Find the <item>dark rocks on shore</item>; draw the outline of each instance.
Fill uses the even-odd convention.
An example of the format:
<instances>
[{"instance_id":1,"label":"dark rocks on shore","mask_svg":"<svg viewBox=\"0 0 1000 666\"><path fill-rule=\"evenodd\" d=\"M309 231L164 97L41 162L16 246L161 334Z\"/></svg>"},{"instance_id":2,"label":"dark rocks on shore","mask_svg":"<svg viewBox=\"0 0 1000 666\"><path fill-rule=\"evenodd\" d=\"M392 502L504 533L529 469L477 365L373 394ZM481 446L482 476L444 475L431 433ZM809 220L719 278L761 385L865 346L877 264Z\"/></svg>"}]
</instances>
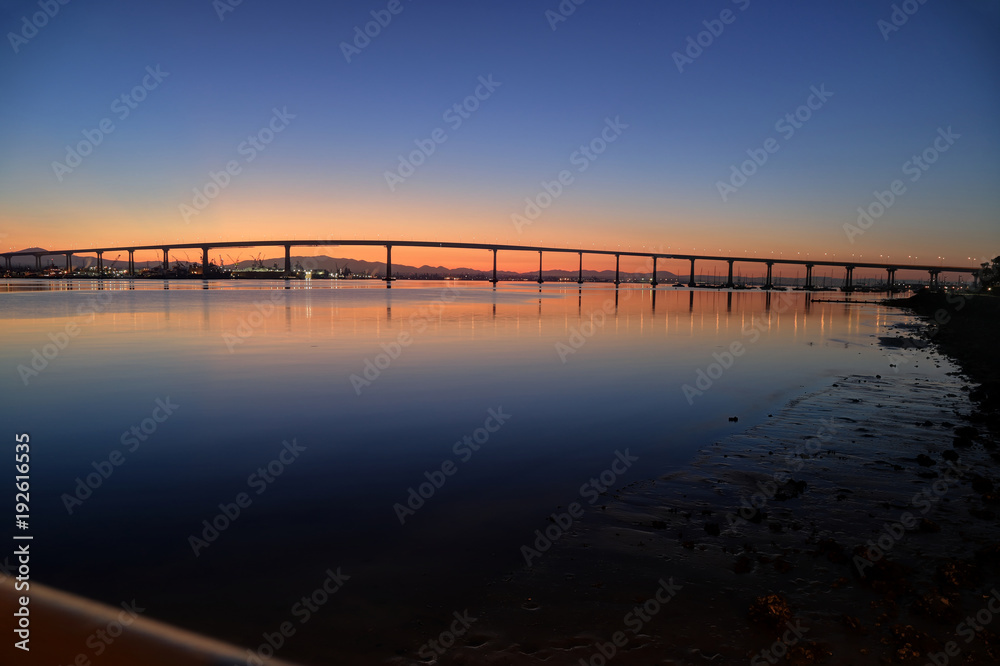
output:
<instances>
[{"instance_id":1,"label":"dark rocks on shore","mask_svg":"<svg viewBox=\"0 0 1000 666\"><path fill-rule=\"evenodd\" d=\"M818 556L825 555L827 560L835 564L847 564L849 560L848 554L842 545L831 538L827 538L817 542L817 549L814 554Z\"/></svg>"},{"instance_id":2,"label":"dark rocks on shore","mask_svg":"<svg viewBox=\"0 0 1000 666\"><path fill-rule=\"evenodd\" d=\"M757 597L751 602L748 612L750 620L764 625L774 630L782 628L784 624L792 619L792 613L786 598L779 594L769 594L764 596Z\"/></svg>"},{"instance_id":3,"label":"dark rocks on shore","mask_svg":"<svg viewBox=\"0 0 1000 666\"><path fill-rule=\"evenodd\" d=\"M940 649L938 642L927 634L909 625L895 625L891 631L892 643L894 650L893 656L897 662L905 664L916 664L921 663L921 658L926 656L931 651Z\"/></svg>"},{"instance_id":4,"label":"dark rocks on shore","mask_svg":"<svg viewBox=\"0 0 1000 666\"><path fill-rule=\"evenodd\" d=\"M994 483L990 480L977 474L972 481L972 487L975 492L981 495L984 495L992 493L994 489Z\"/></svg>"},{"instance_id":5,"label":"dark rocks on shore","mask_svg":"<svg viewBox=\"0 0 1000 666\"><path fill-rule=\"evenodd\" d=\"M910 298L887 300L887 304L907 308L929 319L926 335L943 351L960 362L963 371L979 385L970 391L970 398L980 406L973 419L986 424L993 432L1000 431L1000 355L995 352L996 341L1000 339L1000 298L989 294L969 294L936 292L922 290Z\"/></svg>"},{"instance_id":6,"label":"dark rocks on shore","mask_svg":"<svg viewBox=\"0 0 1000 666\"><path fill-rule=\"evenodd\" d=\"M853 632L860 635L866 635L868 631L861 621L857 617L844 614L841 618L842 623Z\"/></svg>"},{"instance_id":7,"label":"dark rocks on shore","mask_svg":"<svg viewBox=\"0 0 1000 666\"><path fill-rule=\"evenodd\" d=\"M970 448L973 444L973 440L967 438L961 437L955 437L953 441L953 448Z\"/></svg>"},{"instance_id":8,"label":"dark rocks on shore","mask_svg":"<svg viewBox=\"0 0 1000 666\"><path fill-rule=\"evenodd\" d=\"M975 439L978 435L978 430L971 426L962 426L955 428L955 436L966 439Z\"/></svg>"},{"instance_id":9,"label":"dark rocks on shore","mask_svg":"<svg viewBox=\"0 0 1000 666\"><path fill-rule=\"evenodd\" d=\"M779 501L784 501L798 497L806 491L808 484L804 481L797 481L793 479L779 486L774 496L774 500Z\"/></svg>"},{"instance_id":10,"label":"dark rocks on shore","mask_svg":"<svg viewBox=\"0 0 1000 666\"><path fill-rule=\"evenodd\" d=\"M936 533L941 531L940 526L932 520L922 517L917 528L919 532L926 533Z\"/></svg>"},{"instance_id":11,"label":"dark rocks on shore","mask_svg":"<svg viewBox=\"0 0 1000 666\"><path fill-rule=\"evenodd\" d=\"M980 576L979 569L975 564L956 559L947 561L939 564L935 571L935 580L942 588L967 589L973 589L980 584Z\"/></svg>"},{"instance_id":12,"label":"dark rocks on shore","mask_svg":"<svg viewBox=\"0 0 1000 666\"><path fill-rule=\"evenodd\" d=\"M959 596L956 592L945 595L937 591L933 591L919 597L913 605L916 611L930 618L940 622L952 622L961 617L961 608Z\"/></svg>"},{"instance_id":13,"label":"dark rocks on shore","mask_svg":"<svg viewBox=\"0 0 1000 666\"><path fill-rule=\"evenodd\" d=\"M734 566L734 573L739 574L745 574L751 572L753 568L753 559L744 554L737 557Z\"/></svg>"}]
</instances>

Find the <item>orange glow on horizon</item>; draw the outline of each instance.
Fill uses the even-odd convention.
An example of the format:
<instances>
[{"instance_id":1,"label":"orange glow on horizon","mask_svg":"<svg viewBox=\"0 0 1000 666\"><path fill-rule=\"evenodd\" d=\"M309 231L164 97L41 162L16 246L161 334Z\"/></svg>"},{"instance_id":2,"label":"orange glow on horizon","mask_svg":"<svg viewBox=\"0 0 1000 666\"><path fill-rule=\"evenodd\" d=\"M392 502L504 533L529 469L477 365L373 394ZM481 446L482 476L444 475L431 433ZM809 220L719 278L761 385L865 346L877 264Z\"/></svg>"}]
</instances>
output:
<instances>
[{"instance_id":1,"label":"orange glow on horizon","mask_svg":"<svg viewBox=\"0 0 1000 666\"><path fill-rule=\"evenodd\" d=\"M709 219L693 211L673 210L669 216L641 210L615 216L614 224L608 224L606 212L567 207L548 211L519 232L510 220L511 208L489 212L469 201L440 202L383 198L372 204L349 198L335 204L270 196L256 200L221 198L186 223L174 206L165 206L136 220L134 211L104 200L94 200L69 210L63 200L49 204L47 213L15 211L0 222L7 231L1 245L9 252L37 246L52 250L62 248L251 240L342 239L473 242L589 249L712 255L753 258L935 264L976 266L986 258L969 259L969 253L938 251L948 259L914 252L864 252L860 246L821 245L812 234L776 231L767 235L780 240L762 242L760 222L751 218ZM428 249L395 247L392 263L422 266L492 270L492 257L489 251ZM346 246L338 248L292 248L295 256L326 255L330 257L378 262L386 260L383 248ZM267 248L213 249L209 258L229 264L239 255L243 261L262 252L264 259L284 261L279 249ZM521 272L538 271L538 254L527 252L500 252L497 269ZM575 254L549 254L544 257L544 269L577 270L578 260ZM614 270L613 257L584 256L585 270ZM652 269L650 260L622 258L622 272L647 273ZM658 270L687 276L690 268L685 261L660 260ZM722 274L728 269L724 263L698 262L698 275ZM162 262L161 252L136 252L137 266ZM171 262L179 259L201 263L199 250L172 251ZM764 266L753 263L736 264L744 275L764 275ZM785 276L805 275L802 266L775 266ZM830 221L831 238L844 239L838 221ZM771 221L787 231L794 220L789 216ZM882 272L857 270L855 277L880 277ZM620 234L623 229L632 230L626 238ZM31 223L11 224L15 218Z\"/></svg>"}]
</instances>

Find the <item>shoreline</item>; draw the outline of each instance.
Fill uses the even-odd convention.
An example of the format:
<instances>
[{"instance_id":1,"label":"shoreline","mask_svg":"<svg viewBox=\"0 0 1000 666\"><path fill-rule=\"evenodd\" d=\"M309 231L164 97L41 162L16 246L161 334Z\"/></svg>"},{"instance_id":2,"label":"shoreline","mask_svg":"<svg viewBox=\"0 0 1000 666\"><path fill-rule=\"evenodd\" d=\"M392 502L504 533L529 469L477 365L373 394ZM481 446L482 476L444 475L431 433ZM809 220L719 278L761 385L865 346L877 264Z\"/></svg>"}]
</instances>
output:
<instances>
[{"instance_id":1,"label":"shoreline","mask_svg":"<svg viewBox=\"0 0 1000 666\"><path fill-rule=\"evenodd\" d=\"M957 363L965 374L979 385L971 391L970 396L978 405L977 417L994 432L1000 430L1000 353L996 353L995 344L1000 338L1000 298L979 294L968 295L921 291L908 298L887 300L885 304L906 309L931 320L922 334Z\"/></svg>"},{"instance_id":2,"label":"shoreline","mask_svg":"<svg viewBox=\"0 0 1000 666\"><path fill-rule=\"evenodd\" d=\"M536 568L514 572L496 585L495 595L485 605L474 646L456 648L437 663L476 663L484 658L499 663L594 664L613 650L615 664L765 664L924 664L949 649L958 651L953 663L990 664L1000 662L1000 634L989 627L971 631L963 619L982 611L1000 585L1000 500L995 415L988 396L997 358L969 370L969 363L988 355L993 303L961 307L936 330L919 321L894 326L900 336L879 341L888 358L882 374L843 376L827 387L797 398L764 423L705 447L689 465L655 478L636 479L609 494L554 546ZM636 631L631 632L623 618L654 596L660 581L671 581L681 589ZM894 374L890 365L953 362L957 370L939 378ZM916 295L911 301L932 317L949 303L945 294Z\"/></svg>"}]
</instances>

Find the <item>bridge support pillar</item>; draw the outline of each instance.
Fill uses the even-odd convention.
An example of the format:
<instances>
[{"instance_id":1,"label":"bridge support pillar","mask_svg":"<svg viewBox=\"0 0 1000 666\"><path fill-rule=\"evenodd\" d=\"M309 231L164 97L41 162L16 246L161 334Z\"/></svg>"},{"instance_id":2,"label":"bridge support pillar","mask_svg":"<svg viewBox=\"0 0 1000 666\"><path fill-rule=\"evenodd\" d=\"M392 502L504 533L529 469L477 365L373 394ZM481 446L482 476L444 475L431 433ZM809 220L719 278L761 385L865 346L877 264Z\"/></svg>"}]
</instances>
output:
<instances>
[{"instance_id":1,"label":"bridge support pillar","mask_svg":"<svg viewBox=\"0 0 1000 666\"><path fill-rule=\"evenodd\" d=\"M391 252L391 245L386 245L387 254L386 265L386 278L387 288L391 288L392 282L392 275Z\"/></svg>"},{"instance_id":2,"label":"bridge support pillar","mask_svg":"<svg viewBox=\"0 0 1000 666\"><path fill-rule=\"evenodd\" d=\"M936 270L929 270L929 280L928 285L930 289L937 289L940 287L939 280L939 275L940 271Z\"/></svg>"},{"instance_id":3,"label":"bridge support pillar","mask_svg":"<svg viewBox=\"0 0 1000 666\"><path fill-rule=\"evenodd\" d=\"M162 270L165 277L169 269L169 248L163 248L163 255Z\"/></svg>"},{"instance_id":4,"label":"bridge support pillar","mask_svg":"<svg viewBox=\"0 0 1000 666\"><path fill-rule=\"evenodd\" d=\"M583 268L583 252L579 252L579 257L578 280L578 284L581 285L583 284L582 270Z\"/></svg>"},{"instance_id":5,"label":"bridge support pillar","mask_svg":"<svg viewBox=\"0 0 1000 666\"><path fill-rule=\"evenodd\" d=\"M207 278L209 273L209 266L210 262L209 255L209 247L202 247L203 255L202 267L203 271L203 278Z\"/></svg>"},{"instance_id":6,"label":"bridge support pillar","mask_svg":"<svg viewBox=\"0 0 1000 666\"><path fill-rule=\"evenodd\" d=\"M135 277L134 254L134 250L130 249L128 252L128 273L130 277Z\"/></svg>"},{"instance_id":7,"label":"bridge support pillar","mask_svg":"<svg viewBox=\"0 0 1000 666\"><path fill-rule=\"evenodd\" d=\"M97 255L98 270L99 276L103 276L104 269L103 268L103 252L99 251L98 250Z\"/></svg>"},{"instance_id":8,"label":"bridge support pillar","mask_svg":"<svg viewBox=\"0 0 1000 666\"><path fill-rule=\"evenodd\" d=\"M728 260L728 277L726 287L731 289L734 288L733 276L734 260Z\"/></svg>"},{"instance_id":9,"label":"bridge support pillar","mask_svg":"<svg viewBox=\"0 0 1000 666\"><path fill-rule=\"evenodd\" d=\"M41 259L41 255L35 255L36 261L36 270L41 271L42 266Z\"/></svg>"},{"instance_id":10,"label":"bridge support pillar","mask_svg":"<svg viewBox=\"0 0 1000 666\"><path fill-rule=\"evenodd\" d=\"M695 277L695 258L690 258L690 265L691 263L689 282L688 286L692 288L696 286Z\"/></svg>"},{"instance_id":11,"label":"bridge support pillar","mask_svg":"<svg viewBox=\"0 0 1000 666\"><path fill-rule=\"evenodd\" d=\"M539 268L538 279L537 281L539 285L543 284L543 277L542 270L543 272L542 264L543 252L539 250Z\"/></svg>"},{"instance_id":12,"label":"bridge support pillar","mask_svg":"<svg viewBox=\"0 0 1000 666\"><path fill-rule=\"evenodd\" d=\"M854 266L847 266L846 269L845 283L842 291L849 292L853 291L853 274Z\"/></svg>"},{"instance_id":13,"label":"bridge support pillar","mask_svg":"<svg viewBox=\"0 0 1000 666\"><path fill-rule=\"evenodd\" d=\"M72 253L66 253L66 273L71 275L72 271Z\"/></svg>"},{"instance_id":14,"label":"bridge support pillar","mask_svg":"<svg viewBox=\"0 0 1000 666\"><path fill-rule=\"evenodd\" d=\"M615 279L614 283L617 287L620 283L620 255L616 253L616 260Z\"/></svg>"},{"instance_id":15,"label":"bridge support pillar","mask_svg":"<svg viewBox=\"0 0 1000 666\"><path fill-rule=\"evenodd\" d=\"M766 274L766 278L765 289L769 290L773 289L772 274L773 262L767 262L766 265L767 269Z\"/></svg>"},{"instance_id":16,"label":"bridge support pillar","mask_svg":"<svg viewBox=\"0 0 1000 666\"><path fill-rule=\"evenodd\" d=\"M806 272L804 288L807 290L811 290L814 288L812 280L813 277L812 272L815 265L809 264L805 264Z\"/></svg>"},{"instance_id":17,"label":"bridge support pillar","mask_svg":"<svg viewBox=\"0 0 1000 666\"><path fill-rule=\"evenodd\" d=\"M492 251L493 255L492 283L495 289L497 283L497 256L498 250L494 248Z\"/></svg>"},{"instance_id":18,"label":"bridge support pillar","mask_svg":"<svg viewBox=\"0 0 1000 666\"><path fill-rule=\"evenodd\" d=\"M291 262L290 258L291 254L291 245L287 244L284 247L285 252L284 269L284 276L291 276Z\"/></svg>"},{"instance_id":19,"label":"bridge support pillar","mask_svg":"<svg viewBox=\"0 0 1000 666\"><path fill-rule=\"evenodd\" d=\"M5 256L5 263L6 269L8 272L11 268L11 257L9 256Z\"/></svg>"},{"instance_id":20,"label":"bridge support pillar","mask_svg":"<svg viewBox=\"0 0 1000 666\"><path fill-rule=\"evenodd\" d=\"M653 268L651 281L651 285L654 289L658 285L657 276L657 256L654 255L652 258L653 262Z\"/></svg>"},{"instance_id":21,"label":"bridge support pillar","mask_svg":"<svg viewBox=\"0 0 1000 666\"><path fill-rule=\"evenodd\" d=\"M894 291L895 285L895 278L896 268L887 268L887 283L888 291L890 292Z\"/></svg>"}]
</instances>

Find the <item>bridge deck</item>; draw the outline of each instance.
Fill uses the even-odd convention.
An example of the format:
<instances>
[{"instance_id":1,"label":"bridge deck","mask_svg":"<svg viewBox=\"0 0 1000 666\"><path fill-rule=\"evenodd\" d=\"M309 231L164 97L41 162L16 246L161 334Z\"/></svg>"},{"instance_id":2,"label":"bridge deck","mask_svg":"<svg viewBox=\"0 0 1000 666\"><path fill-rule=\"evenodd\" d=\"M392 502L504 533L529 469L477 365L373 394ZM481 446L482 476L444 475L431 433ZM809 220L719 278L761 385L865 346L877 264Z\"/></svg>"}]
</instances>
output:
<instances>
[{"instance_id":1,"label":"bridge deck","mask_svg":"<svg viewBox=\"0 0 1000 666\"><path fill-rule=\"evenodd\" d=\"M36 251L8 252L0 253L5 259L22 256L39 257L61 255L100 254L111 252L194 250L207 250L223 248L266 247L324 247L347 246L404 247L465 249L528 252L600 255L700 261L721 261L737 263L760 263L778 265L822 266L926 271L934 273L976 273L980 267L887 263L875 262L777 258L682 254L643 251L552 247L503 244L393 240L347 240L306 240L219 241L208 243L182 243L147 245L131 245Z\"/></svg>"}]
</instances>

